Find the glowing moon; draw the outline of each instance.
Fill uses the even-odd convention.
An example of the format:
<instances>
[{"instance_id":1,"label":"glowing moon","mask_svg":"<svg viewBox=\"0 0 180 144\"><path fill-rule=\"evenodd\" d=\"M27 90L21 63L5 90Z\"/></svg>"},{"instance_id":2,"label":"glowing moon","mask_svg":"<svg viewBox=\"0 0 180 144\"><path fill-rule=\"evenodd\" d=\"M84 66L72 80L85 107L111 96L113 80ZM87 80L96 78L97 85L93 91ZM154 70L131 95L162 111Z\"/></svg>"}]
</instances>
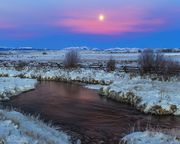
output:
<instances>
[{"instance_id":1,"label":"glowing moon","mask_svg":"<svg viewBox=\"0 0 180 144\"><path fill-rule=\"evenodd\" d=\"M105 17L103 14L100 14L99 17L99 21L104 21Z\"/></svg>"}]
</instances>

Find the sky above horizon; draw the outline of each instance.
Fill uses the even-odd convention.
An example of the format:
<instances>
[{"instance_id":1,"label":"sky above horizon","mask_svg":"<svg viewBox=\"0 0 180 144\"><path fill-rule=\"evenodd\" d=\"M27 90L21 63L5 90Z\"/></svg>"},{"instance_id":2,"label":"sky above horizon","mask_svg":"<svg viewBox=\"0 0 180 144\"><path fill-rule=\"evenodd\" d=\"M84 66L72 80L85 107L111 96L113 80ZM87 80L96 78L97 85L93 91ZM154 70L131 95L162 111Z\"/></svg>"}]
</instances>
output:
<instances>
[{"instance_id":1,"label":"sky above horizon","mask_svg":"<svg viewBox=\"0 0 180 144\"><path fill-rule=\"evenodd\" d=\"M111 0L107 1L101 0L43 0L34 1L28 0L0 0L0 46L18 47L21 46L31 46L34 48L44 48L57 49L74 46L84 46L100 48L125 47L159 48L171 48L180 47L179 35L180 35L180 0L151 0L147 1L143 0Z\"/></svg>"}]
</instances>

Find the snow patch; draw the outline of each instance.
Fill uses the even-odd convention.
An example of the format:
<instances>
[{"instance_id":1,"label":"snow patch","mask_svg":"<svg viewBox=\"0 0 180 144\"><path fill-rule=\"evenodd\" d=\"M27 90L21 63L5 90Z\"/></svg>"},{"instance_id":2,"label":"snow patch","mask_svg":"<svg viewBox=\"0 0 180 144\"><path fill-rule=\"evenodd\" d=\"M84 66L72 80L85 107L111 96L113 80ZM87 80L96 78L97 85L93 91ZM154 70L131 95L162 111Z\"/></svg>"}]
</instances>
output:
<instances>
[{"instance_id":1,"label":"snow patch","mask_svg":"<svg viewBox=\"0 0 180 144\"><path fill-rule=\"evenodd\" d=\"M0 101L3 100L9 100L10 98L11 97L20 93L26 91L33 89L34 89L37 83L37 80L33 79L26 79L11 77L0 77Z\"/></svg>"},{"instance_id":2,"label":"snow patch","mask_svg":"<svg viewBox=\"0 0 180 144\"><path fill-rule=\"evenodd\" d=\"M58 131L46 125L37 119L34 118L29 116L25 116L22 114L18 112L14 111L0 110L0 143L13 144L41 144L70 144L70 137L66 134L60 131Z\"/></svg>"},{"instance_id":3,"label":"snow patch","mask_svg":"<svg viewBox=\"0 0 180 144\"><path fill-rule=\"evenodd\" d=\"M180 91L179 86L180 88L180 82L172 81L174 82L154 81L153 81L149 79L142 79L139 77L132 78L131 80L128 76L118 80L115 80L111 85L107 86L103 86L100 90L100 94L104 95L110 98L117 100L117 101L129 103L133 105L138 109L146 113L151 113L160 115L169 114L180 115Z\"/></svg>"},{"instance_id":4,"label":"snow patch","mask_svg":"<svg viewBox=\"0 0 180 144\"><path fill-rule=\"evenodd\" d=\"M135 132L128 135L123 138L121 143L124 144L180 144L180 141L175 137L168 135L158 132L154 132L147 131L143 132Z\"/></svg>"},{"instance_id":5,"label":"snow patch","mask_svg":"<svg viewBox=\"0 0 180 144\"><path fill-rule=\"evenodd\" d=\"M70 81L75 81L85 83L94 84L98 84L107 85L113 82L114 79L117 79L115 78L120 76L115 73L108 73L103 70L87 69L80 68L80 69L73 70L57 69L53 69L49 67L45 68L35 68L27 69L20 71L18 71L14 69L0 68L0 75L5 76L23 77L26 78L36 78L42 80L51 80Z\"/></svg>"}]
</instances>

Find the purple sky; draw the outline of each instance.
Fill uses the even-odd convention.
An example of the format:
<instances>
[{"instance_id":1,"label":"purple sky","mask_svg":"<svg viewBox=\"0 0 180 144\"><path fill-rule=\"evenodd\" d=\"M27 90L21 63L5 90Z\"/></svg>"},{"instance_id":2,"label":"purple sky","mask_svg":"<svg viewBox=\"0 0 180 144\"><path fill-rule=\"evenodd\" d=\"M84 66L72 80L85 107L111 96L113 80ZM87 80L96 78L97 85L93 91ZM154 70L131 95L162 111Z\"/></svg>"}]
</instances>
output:
<instances>
[{"instance_id":1,"label":"purple sky","mask_svg":"<svg viewBox=\"0 0 180 144\"><path fill-rule=\"evenodd\" d=\"M180 31L180 0L151 0L147 1L143 0L107 0L109 1L101 0L40 0L36 1L28 0L0 0L0 46L31 46L39 48L61 48L71 46L80 46L84 45L92 47L106 48L111 47L180 47L179 39ZM100 22L99 17L100 14L104 16L104 20Z\"/></svg>"}]
</instances>

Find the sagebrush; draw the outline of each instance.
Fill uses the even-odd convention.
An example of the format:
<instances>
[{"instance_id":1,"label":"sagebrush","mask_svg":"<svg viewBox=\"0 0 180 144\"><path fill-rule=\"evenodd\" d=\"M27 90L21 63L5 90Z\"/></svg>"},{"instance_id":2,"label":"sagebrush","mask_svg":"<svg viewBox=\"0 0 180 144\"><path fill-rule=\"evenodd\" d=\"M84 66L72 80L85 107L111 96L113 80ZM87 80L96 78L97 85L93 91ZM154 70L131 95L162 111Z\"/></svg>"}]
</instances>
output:
<instances>
[{"instance_id":1,"label":"sagebrush","mask_svg":"<svg viewBox=\"0 0 180 144\"><path fill-rule=\"evenodd\" d=\"M80 61L80 55L78 51L76 50L72 50L74 49L70 50L65 54L64 63L65 68L69 68L67 69L72 68L77 68Z\"/></svg>"},{"instance_id":2,"label":"sagebrush","mask_svg":"<svg viewBox=\"0 0 180 144\"><path fill-rule=\"evenodd\" d=\"M141 73L142 74L148 74L146 73L161 75L165 77L173 76L175 75L179 75L180 69L180 64L177 62L167 57L162 53L157 51L157 52L152 49L145 49L140 55L138 61Z\"/></svg>"}]
</instances>

